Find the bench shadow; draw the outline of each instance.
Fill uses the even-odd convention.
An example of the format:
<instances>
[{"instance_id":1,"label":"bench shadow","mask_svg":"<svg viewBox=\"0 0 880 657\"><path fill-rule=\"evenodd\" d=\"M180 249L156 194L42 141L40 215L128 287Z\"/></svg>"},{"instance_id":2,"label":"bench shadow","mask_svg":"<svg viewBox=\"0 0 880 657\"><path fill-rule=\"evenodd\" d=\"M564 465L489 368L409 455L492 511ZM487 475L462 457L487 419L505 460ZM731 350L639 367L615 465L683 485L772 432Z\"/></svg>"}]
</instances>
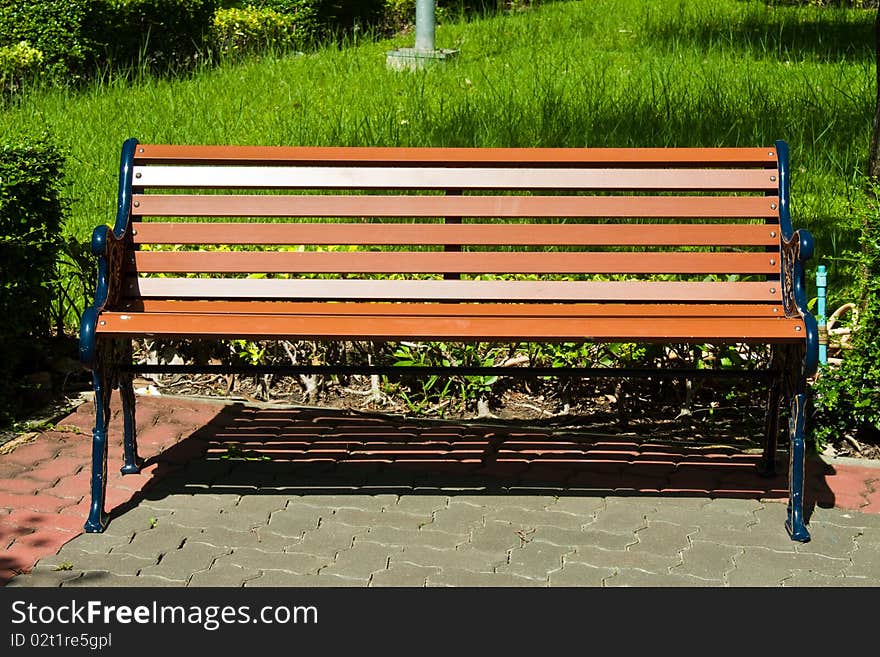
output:
<instances>
[{"instance_id":1,"label":"bench shadow","mask_svg":"<svg viewBox=\"0 0 880 657\"><path fill-rule=\"evenodd\" d=\"M760 454L724 444L695 444L619 435L594 433L566 427L534 427L525 422L433 420L333 409L277 408L235 404L226 406L210 423L147 461L159 466L140 494L112 511L115 517L136 506L141 498L158 499L173 494L202 494L207 493L317 495L325 494L472 495L505 493L568 496L674 496L785 500L788 496L787 469L784 454L778 457L778 473L772 477L760 477L755 468ZM834 494L825 481L828 466L819 460L808 463L805 512L808 518L815 506L834 506Z\"/></svg>"}]
</instances>

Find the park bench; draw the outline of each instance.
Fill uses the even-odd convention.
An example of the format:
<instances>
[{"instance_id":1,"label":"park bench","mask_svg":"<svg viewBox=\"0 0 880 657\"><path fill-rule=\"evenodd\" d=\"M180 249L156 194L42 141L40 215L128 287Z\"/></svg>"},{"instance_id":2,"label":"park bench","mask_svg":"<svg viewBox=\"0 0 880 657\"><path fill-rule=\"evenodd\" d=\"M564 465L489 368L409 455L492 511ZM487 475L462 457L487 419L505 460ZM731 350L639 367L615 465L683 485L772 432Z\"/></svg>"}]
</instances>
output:
<instances>
[{"instance_id":1,"label":"park bench","mask_svg":"<svg viewBox=\"0 0 880 657\"><path fill-rule=\"evenodd\" d=\"M805 410L808 377L816 371L818 356L817 324L806 307L803 263L814 251L810 233L791 227L789 148L782 140L764 148L408 148L147 145L130 138L122 147L116 225L96 227L91 242L100 273L94 303L82 314L80 360L92 374L95 400L90 509L85 530L102 532L108 520L104 507L110 394L119 388L124 422L122 473L138 473L141 464L136 445L134 373L157 369L133 363L133 338L431 341L570 342L764 345L772 355L760 369L768 390L763 454L758 467L764 474L774 474L781 397L790 409L787 530L794 541L809 541L804 514ZM582 375L630 375L636 372L597 368ZM212 366L182 365L180 371L211 371ZM686 377L703 369L654 373Z\"/></svg>"}]
</instances>

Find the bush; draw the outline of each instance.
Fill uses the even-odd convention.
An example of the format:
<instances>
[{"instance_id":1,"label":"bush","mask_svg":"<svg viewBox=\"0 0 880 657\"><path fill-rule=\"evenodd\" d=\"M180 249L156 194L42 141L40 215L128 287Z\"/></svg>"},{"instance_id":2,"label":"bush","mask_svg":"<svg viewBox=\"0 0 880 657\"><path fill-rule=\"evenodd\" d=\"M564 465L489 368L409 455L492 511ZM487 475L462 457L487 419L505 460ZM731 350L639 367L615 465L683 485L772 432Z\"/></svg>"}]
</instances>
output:
<instances>
[{"instance_id":1,"label":"bush","mask_svg":"<svg viewBox=\"0 0 880 657\"><path fill-rule=\"evenodd\" d=\"M25 82L36 78L40 74L43 57L42 51L30 46L27 41L23 41L13 46L6 46L0 47L0 97L13 93Z\"/></svg>"},{"instance_id":2,"label":"bush","mask_svg":"<svg viewBox=\"0 0 880 657\"><path fill-rule=\"evenodd\" d=\"M213 17L218 5L217 0L94 0L83 30L89 35L98 63L119 68L143 66L158 70L191 65L205 51Z\"/></svg>"},{"instance_id":3,"label":"bush","mask_svg":"<svg viewBox=\"0 0 880 657\"><path fill-rule=\"evenodd\" d=\"M0 362L0 425L9 420L10 415L21 403L21 395L15 393L23 374L34 369L33 362L40 354L35 342L50 333L50 313L55 285L56 260L61 228L66 207L61 195L63 156L46 134L35 137L16 135L0 141L0 341L5 349Z\"/></svg>"},{"instance_id":4,"label":"bush","mask_svg":"<svg viewBox=\"0 0 880 657\"><path fill-rule=\"evenodd\" d=\"M850 349L845 349L840 367L822 366L816 385L815 434L819 447L831 438L848 436L860 441L880 443L880 206L876 195L880 193L880 187L876 187L872 198L858 212L857 228L860 234L860 252L853 256L858 264L857 289L859 293L859 311L853 327Z\"/></svg>"},{"instance_id":5,"label":"bush","mask_svg":"<svg viewBox=\"0 0 880 657\"><path fill-rule=\"evenodd\" d=\"M91 4L86 0L0 0L0 46L14 47L24 41L42 53L45 71L58 79L76 78L82 75L92 56L92 41L83 31L83 23Z\"/></svg>"},{"instance_id":6,"label":"bush","mask_svg":"<svg viewBox=\"0 0 880 657\"><path fill-rule=\"evenodd\" d=\"M316 27L314 12L306 8L300 13L282 13L271 8L248 7L221 9L214 14L211 31L211 40L214 51L222 55L238 55L247 54L267 49L284 50L292 50L303 47L314 38Z\"/></svg>"}]
</instances>

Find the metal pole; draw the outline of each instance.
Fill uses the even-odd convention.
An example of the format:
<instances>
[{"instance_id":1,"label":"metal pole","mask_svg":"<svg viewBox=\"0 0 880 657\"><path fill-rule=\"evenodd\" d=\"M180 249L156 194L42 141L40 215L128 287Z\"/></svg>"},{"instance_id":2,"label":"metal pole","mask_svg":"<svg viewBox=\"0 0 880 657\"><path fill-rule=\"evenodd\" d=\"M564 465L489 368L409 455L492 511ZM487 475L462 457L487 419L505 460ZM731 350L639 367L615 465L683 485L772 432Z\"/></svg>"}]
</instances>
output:
<instances>
[{"instance_id":1,"label":"metal pole","mask_svg":"<svg viewBox=\"0 0 880 657\"><path fill-rule=\"evenodd\" d=\"M819 336L819 362L822 364L827 364L827 350L828 338L826 324L826 288L827 284L826 267L823 265L818 265L816 274L817 296L817 320Z\"/></svg>"},{"instance_id":2,"label":"metal pole","mask_svg":"<svg viewBox=\"0 0 880 657\"><path fill-rule=\"evenodd\" d=\"M435 4L434 0L416 0L416 4L415 49L419 51L433 51L435 47Z\"/></svg>"}]
</instances>

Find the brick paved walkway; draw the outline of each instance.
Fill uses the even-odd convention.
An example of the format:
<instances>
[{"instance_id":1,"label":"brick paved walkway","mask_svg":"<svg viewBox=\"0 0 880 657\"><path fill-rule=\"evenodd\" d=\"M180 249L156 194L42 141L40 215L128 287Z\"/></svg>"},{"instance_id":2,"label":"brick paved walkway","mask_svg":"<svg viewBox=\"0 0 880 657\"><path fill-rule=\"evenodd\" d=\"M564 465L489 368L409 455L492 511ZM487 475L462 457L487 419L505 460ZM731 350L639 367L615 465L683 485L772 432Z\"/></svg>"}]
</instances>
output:
<instances>
[{"instance_id":1,"label":"brick paved walkway","mask_svg":"<svg viewBox=\"0 0 880 657\"><path fill-rule=\"evenodd\" d=\"M104 534L81 534L87 512L92 404L86 403L52 430L0 456L0 581L10 586L401 586L600 586L604 585L767 586L880 585L880 471L874 463L843 460L809 462L807 498L813 542L793 544L782 529L787 495L785 475L766 480L752 473L756 456L728 447L687 447L509 425L432 422L313 409L283 409L202 402L172 397L141 397L138 402L139 443L148 463L141 474L121 477L121 416L112 419L108 493L113 519Z\"/></svg>"}]
</instances>

